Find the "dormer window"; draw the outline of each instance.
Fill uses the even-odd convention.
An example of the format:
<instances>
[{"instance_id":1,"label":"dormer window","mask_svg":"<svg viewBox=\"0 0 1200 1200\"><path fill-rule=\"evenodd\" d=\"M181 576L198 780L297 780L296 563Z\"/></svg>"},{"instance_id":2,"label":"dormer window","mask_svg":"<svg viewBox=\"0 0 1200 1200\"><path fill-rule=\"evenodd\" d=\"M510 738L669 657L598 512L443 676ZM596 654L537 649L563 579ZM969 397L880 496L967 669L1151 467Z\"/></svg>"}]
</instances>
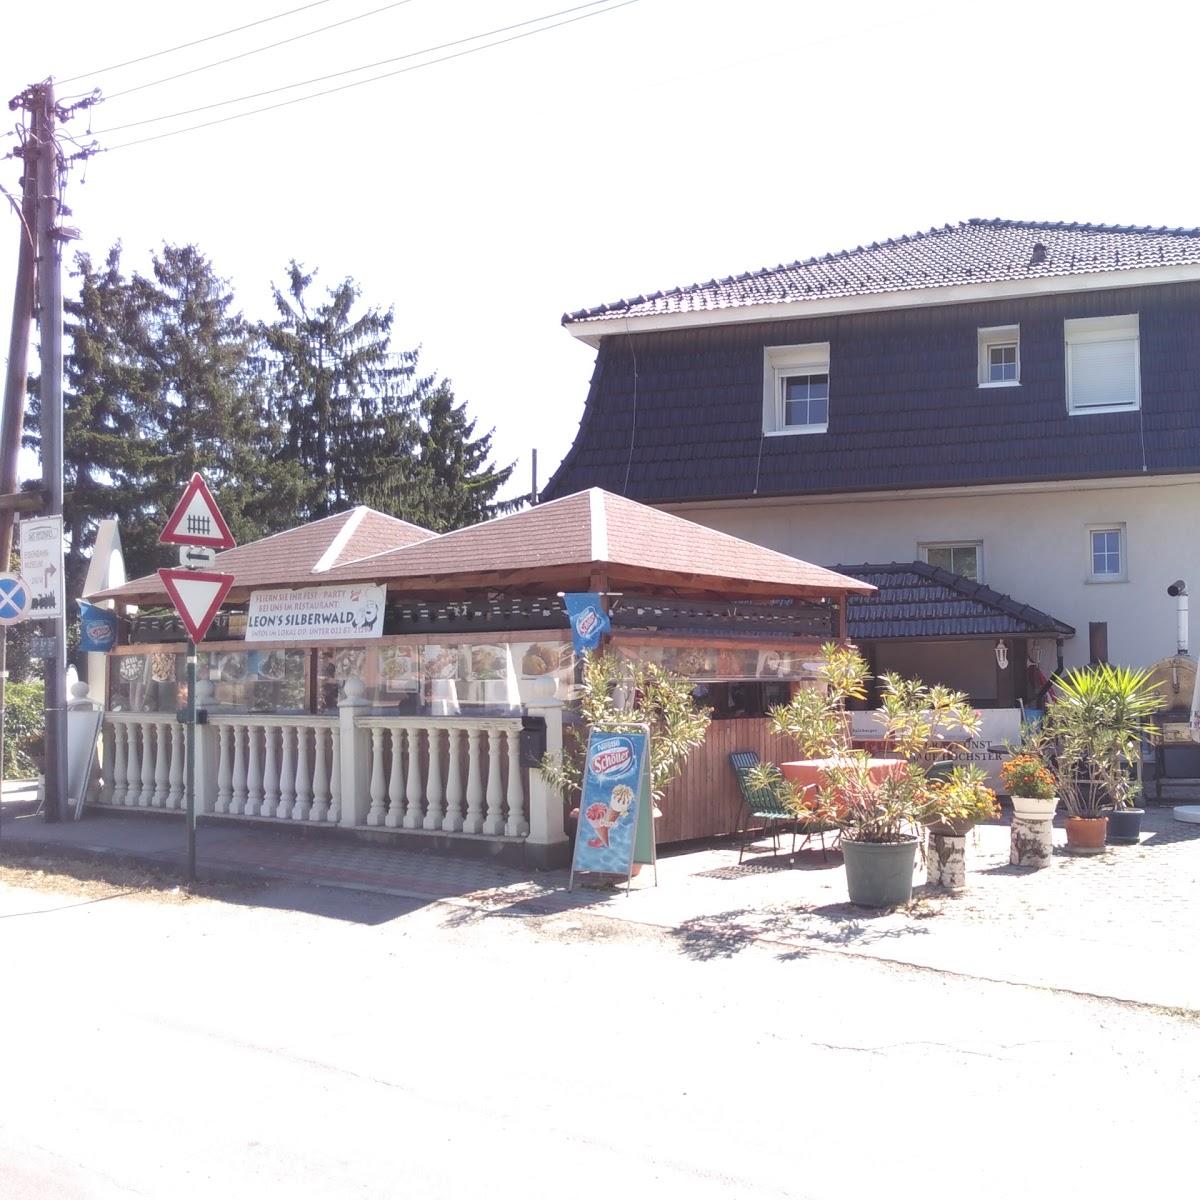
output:
<instances>
[{"instance_id":1,"label":"dormer window","mask_svg":"<svg viewBox=\"0 0 1200 1200\"><path fill-rule=\"evenodd\" d=\"M764 400L763 429L766 434L804 434L825 432L828 428L830 388L830 347L828 342L791 346L766 348L764 360Z\"/></svg>"},{"instance_id":2,"label":"dormer window","mask_svg":"<svg viewBox=\"0 0 1200 1200\"><path fill-rule=\"evenodd\" d=\"M978 381L980 387L1017 386L1020 382L1019 326L981 328L978 332Z\"/></svg>"}]
</instances>

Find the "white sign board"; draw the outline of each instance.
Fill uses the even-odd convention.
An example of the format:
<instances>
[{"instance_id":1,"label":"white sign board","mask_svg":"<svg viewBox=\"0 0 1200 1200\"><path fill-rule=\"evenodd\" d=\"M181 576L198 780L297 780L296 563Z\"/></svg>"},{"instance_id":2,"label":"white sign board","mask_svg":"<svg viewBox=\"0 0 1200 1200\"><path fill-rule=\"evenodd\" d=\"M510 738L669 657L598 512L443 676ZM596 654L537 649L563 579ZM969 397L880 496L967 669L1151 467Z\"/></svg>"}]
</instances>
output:
<instances>
[{"instance_id":1,"label":"white sign board","mask_svg":"<svg viewBox=\"0 0 1200 1200\"><path fill-rule=\"evenodd\" d=\"M61 515L27 519L20 522L21 539L20 544L21 574L30 589L29 619L57 618L64 615L63 560L62 536L63 524Z\"/></svg>"},{"instance_id":2,"label":"white sign board","mask_svg":"<svg viewBox=\"0 0 1200 1200\"><path fill-rule=\"evenodd\" d=\"M381 637L383 630L386 587L373 585L348 585L298 589L259 590L251 593L245 631L245 641L252 642L342 641Z\"/></svg>"},{"instance_id":3,"label":"white sign board","mask_svg":"<svg viewBox=\"0 0 1200 1200\"><path fill-rule=\"evenodd\" d=\"M1008 745L1014 745L1019 741L1021 729L1021 714L1019 709L980 709L981 727L978 736L962 740L965 752L950 759L956 764L980 766L988 774L988 785L997 791L1002 790L999 772L1002 765L1011 755ZM853 740L865 742L882 738L881 726L874 711L856 711L850 713ZM938 760L931 756L929 763ZM951 731L947 731L948 736L955 736Z\"/></svg>"}]
</instances>

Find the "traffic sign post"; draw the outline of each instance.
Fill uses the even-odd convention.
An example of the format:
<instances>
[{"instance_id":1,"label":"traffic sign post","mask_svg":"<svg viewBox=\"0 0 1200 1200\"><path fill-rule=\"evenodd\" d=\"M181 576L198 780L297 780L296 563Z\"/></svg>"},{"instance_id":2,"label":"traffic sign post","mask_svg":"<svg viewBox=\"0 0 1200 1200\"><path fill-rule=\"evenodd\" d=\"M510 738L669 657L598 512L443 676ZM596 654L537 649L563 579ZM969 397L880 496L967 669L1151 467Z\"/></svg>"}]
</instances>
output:
<instances>
[{"instance_id":1,"label":"traffic sign post","mask_svg":"<svg viewBox=\"0 0 1200 1200\"><path fill-rule=\"evenodd\" d=\"M0 625L13 625L27 618L31 604L31 591L25 580L19 575L8 572L0 573Z\"/></svg>"},{"instance_id":2,"label":"traffic sign post","mask_svg":"<svg viewBox=\"0 0 1200 1200\"><path fill-rule=\"evenodd\" d=\"M160 544L175 544L181 547L179 556L180 568L161 568L158 574L189 635L186 663L187 706L179 715L186 723L186 748L187 776L185 786L187 839L186 878L190 883L196 879L196 807L195 798L197 725L205 719L197 706L197 644L201 642L234 582L234 575L203 570L213 564L216 550L233 548L236 543L211 493L201 475L197 473L192 476L159 539Z\"/></svg>"}]
</instances>

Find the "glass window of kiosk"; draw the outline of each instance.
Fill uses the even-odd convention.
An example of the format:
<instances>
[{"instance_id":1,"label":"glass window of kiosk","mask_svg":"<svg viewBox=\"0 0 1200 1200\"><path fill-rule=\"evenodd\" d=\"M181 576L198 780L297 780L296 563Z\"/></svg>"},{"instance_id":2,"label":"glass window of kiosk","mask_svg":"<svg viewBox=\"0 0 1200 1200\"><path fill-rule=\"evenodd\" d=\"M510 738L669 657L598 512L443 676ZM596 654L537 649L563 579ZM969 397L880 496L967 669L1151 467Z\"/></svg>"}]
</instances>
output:
<instances>
[{"instance_id":1,"label":"glass window of kiosk","mask_svg":"<svg viewBox=\"0 0 1200 1200\"><path fill-rule=\"evenodd\" d=\"M240 650L200 652L197 663L198 679L208 681L213 689L205 707L217 712L255 712L293 715L308 712L307 667L310 655L307 650L281 648L268 650Z\"/></svg>"},{"instance_id":2,"label":"glass window of kiosk","mask_svg":"<svg viewBox=\"0 0 1200 1200\"><path fill-rule=\"evenodd\" d=\"M152 713L174 711L183 703L184 655L167 649L137 654L113 655L110 660L109 709L115 712L139 712Z\"/></svg>"}]
</instances>

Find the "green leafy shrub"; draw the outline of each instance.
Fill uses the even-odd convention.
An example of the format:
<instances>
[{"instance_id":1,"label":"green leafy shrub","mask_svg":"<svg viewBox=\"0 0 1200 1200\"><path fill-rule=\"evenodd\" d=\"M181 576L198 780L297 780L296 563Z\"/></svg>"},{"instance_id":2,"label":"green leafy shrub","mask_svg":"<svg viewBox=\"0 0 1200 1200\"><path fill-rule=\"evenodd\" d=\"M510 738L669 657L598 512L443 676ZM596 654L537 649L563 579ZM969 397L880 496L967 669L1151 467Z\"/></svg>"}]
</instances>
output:
<instances>
[{"instance_id":1,"label":"green leafy shrub","mask_svg":"<svg viewBox=\"0 0 1200 1200\"><path fill-rule=\"evenodd\" d=\"M44 741L44 695L42 681L9 682L5 690L4 778L35 778L40 772L33 760L33 756L42 757Z\"/></svg>"}]
</instances>

